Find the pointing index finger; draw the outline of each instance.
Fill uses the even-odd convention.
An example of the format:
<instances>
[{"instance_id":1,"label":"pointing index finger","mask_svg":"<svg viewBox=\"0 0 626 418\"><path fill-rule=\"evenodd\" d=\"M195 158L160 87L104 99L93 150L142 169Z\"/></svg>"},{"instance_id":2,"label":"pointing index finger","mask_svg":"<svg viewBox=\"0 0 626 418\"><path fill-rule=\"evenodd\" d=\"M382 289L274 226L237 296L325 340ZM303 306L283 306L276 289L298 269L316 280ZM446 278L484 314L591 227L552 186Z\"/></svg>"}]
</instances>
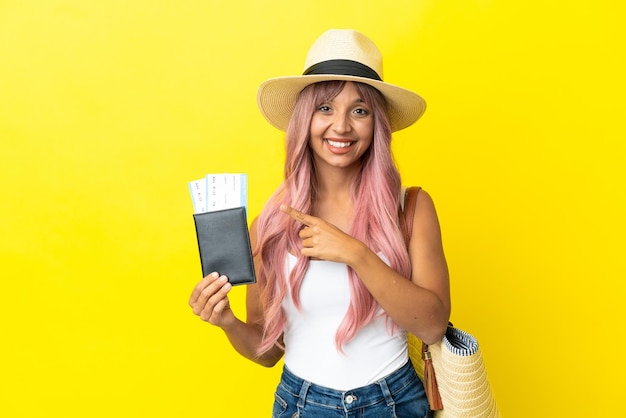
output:
<instances>
[{"instance_id":1,"label":"pointing index finger","mask_svg":"<svg viewBox=\"0 0 626 418\"><path fill-rule=\"evenodd\" d=\"M305 225L310 226L314 224L314 220L315 218L309 215L295 209L289 206L283 204L280 206L280 210L294 219L304 224Z\"/></svg>"}]
</instances>

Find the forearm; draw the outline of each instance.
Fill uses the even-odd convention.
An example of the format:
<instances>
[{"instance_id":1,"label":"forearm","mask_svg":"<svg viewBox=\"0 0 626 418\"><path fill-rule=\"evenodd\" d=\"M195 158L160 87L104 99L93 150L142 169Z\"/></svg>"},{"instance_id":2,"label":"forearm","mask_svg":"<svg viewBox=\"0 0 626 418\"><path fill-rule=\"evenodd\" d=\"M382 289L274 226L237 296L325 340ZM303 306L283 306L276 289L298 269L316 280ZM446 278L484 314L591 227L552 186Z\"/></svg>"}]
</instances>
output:
<instances>
[{"instance_id":1,"label":"forearm","mask_svg":"<svg viewBox=\"0 0 626 418\"><path fill-rule=\"evenodd\" d=\"M335 226L319 218L305 214L286 206L280 207L283 211L306 226L298 232L302 242L301 252L303 256L344 263L351 267L369 291L385 311L399 326L408 330L429 344L438 340L446 330L450 311L448 271L442 246L434 207L423 202L421 209L416 207L416 217L419 229L414 228L409 250L412 266L411 279L405 278L386 264L362 242L350 236Z\"/></svg>"},{"instance_id":2,"label":"forearm","mask_svg":"<svg viewBox=\"0 0 626 418\"><path fill-rule=\"evenodd\" d=\"M412 333L427 343L433 343L440 339L447 327L450 311L448 306L432 291L415 283L401 275L386 264L382 259L360 242L348 263L354 270L365 286L389 316L401 327Z\"/></svg>"},{"instance_id":3,"label":"forearm","mask_svg":"<svg viewBox=\"0 0 626 418\"><path fill-rule=\"evenodd\" d=\"M222 328L231 344L239 354L265 367L272 367L279 361L283 354L283 350L276 345L262 355L258 355L257 350L261 343L263 334L262 327L252 324L246 323L236 318L233 322L227 326L223 326Z\"/></svg>"}]
</instances>

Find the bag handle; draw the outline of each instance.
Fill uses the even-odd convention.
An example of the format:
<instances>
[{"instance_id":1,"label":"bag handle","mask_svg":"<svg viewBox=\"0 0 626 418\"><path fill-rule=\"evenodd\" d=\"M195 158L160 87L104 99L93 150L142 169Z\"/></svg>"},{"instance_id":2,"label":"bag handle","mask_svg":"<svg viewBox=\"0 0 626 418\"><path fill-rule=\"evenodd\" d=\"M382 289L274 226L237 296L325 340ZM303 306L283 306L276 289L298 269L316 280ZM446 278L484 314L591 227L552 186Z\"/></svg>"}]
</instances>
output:
<instances>
[{"instance_id":1,"label":"bag handle","mask_svg":"<svg viewBox=\"0 0 626 418\"><path fill-rule=\"evenodd\" d=\"M410 187L405 190L404 198L404 202L403 209L404 215L401 219L401 223L406 244L407 248L408 248L411 239L414 216L416 205L417 199L417 195L421 188L422 187Z\"/></svg>"},{"instance_id":2,"label":"bag handle","mask_svg":"<svg viewBox=\"0 0 626 418\"><path fill-rule=\"evenodd\" d=\"M428 345L422 342L422 359L424 362L424 386L430 409L434 411L443 409L443 405L441 399L436 380L435 373ZM403 215L400 219L404 237L408 250L412 233L413 223L418 193L422 187L410 187L406 189L404 197Z\"/></svg>"}]
</instances>

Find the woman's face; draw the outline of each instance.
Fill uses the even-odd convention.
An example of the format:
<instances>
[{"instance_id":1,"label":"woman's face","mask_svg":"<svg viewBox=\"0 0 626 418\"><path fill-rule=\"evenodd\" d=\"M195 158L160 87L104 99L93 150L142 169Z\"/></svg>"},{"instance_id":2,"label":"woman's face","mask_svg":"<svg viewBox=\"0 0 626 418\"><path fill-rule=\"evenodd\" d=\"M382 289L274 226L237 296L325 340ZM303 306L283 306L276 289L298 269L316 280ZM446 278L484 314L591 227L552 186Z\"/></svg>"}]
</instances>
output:
<instances>
[{"instance_id":1,"label":"woman's face","mask_svg":"<svg viewBox=\"0 0 626 418\"><path fill-rule=\"evenodd\" d=\"M361 158L373 142L374 116L372 109L366 105L352 82L347 82L341 92L331 100L318 104L311 121L309 143L317 166L326 165L337 168L352 168L360 165Z\"/></svg>"}]
</instances>

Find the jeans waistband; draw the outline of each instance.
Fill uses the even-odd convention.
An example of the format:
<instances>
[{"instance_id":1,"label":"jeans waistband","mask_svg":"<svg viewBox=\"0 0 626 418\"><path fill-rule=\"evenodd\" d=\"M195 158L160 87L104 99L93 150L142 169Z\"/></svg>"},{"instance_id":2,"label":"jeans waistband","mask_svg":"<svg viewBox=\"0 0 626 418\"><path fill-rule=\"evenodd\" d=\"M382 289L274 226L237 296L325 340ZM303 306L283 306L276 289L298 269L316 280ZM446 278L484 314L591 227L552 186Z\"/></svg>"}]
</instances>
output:
<instances>
[{"instance_id":1,"label":"jeans waistband","mask_svg":"<svg viewBox=\"0 0 626 418\"><path fill-rule=\"evenodd\" d=\"M302 408L308 399L312 402L332 408L343 409L347 411L354 409L361 408L384 402L388 405L394 404L393 395L412 383L417 377L412 364L409 360L405 365L388 375L369 385L344 391L337 390L314 384L295 375L285 366L283 370L281 382L289 389L299 391L295 394L299 397L298 406Z\"/></svg>"}]
</instances>

